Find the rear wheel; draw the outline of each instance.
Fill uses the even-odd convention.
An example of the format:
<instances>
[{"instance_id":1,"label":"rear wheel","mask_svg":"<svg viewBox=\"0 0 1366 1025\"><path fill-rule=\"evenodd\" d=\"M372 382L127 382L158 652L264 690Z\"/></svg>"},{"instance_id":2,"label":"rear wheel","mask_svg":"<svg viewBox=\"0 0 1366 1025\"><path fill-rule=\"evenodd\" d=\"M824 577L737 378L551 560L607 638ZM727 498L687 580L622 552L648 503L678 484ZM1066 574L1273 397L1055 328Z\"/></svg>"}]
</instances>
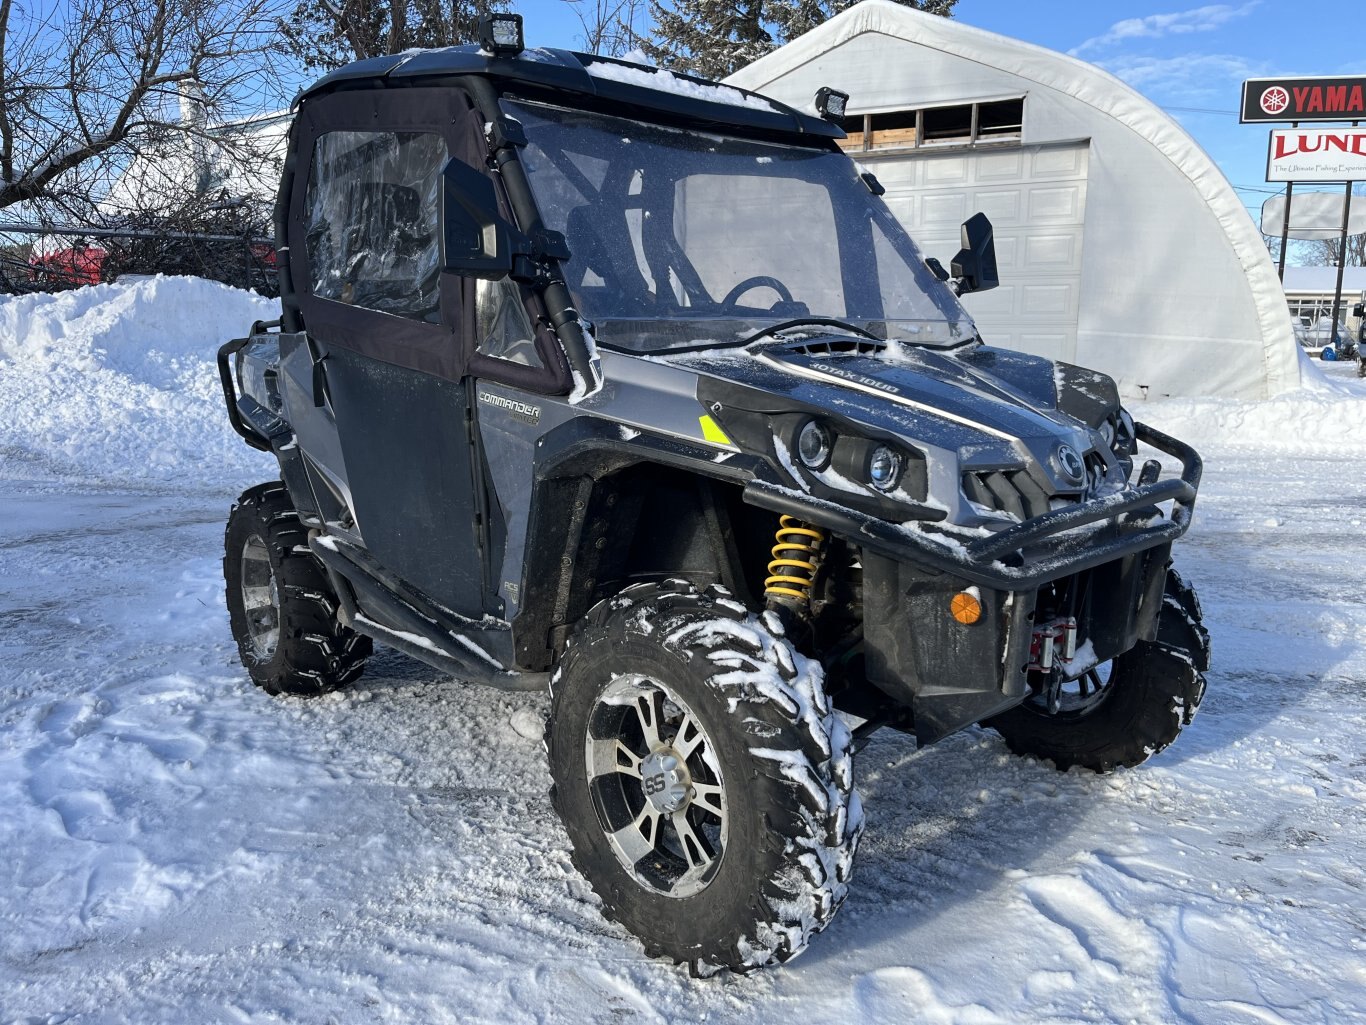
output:
<instances>
[{"instance_id":1,"label":"rear wheel","mask_svg":"<svg viewBox=\"0 0 1366 1025\"><path fill-rule=\"evenodd\" d=\"M1062 772L1076 765L1101 773L1138 764L1169 746L1194 716L1203 698L1209 657L1209 639L1201 622L1201 610L1195 593L1173 569L1168 571L1157 637L1063 685L1056 709L1051 712L1045 697L1037 694L1018 706L983 723L999 732L1013 752L1048 759Z\"/></svg>"},{"instance_id":2,"label":"rear wheel","mask_svg":"<svg viewBox=\"0 0 1366 1025\"><path fill-rule=\"evenodd\" d=\"M246 490L231 510L225 535L224 573L230 622L242 662L254 682L271 694L317 695L340 688L360 677L372 648L371 640L341 625L337 617L337 599L322 568L308 548L306 532L282 483L272 482Z\"/></svg>"},{"instance_id":3,"label":"rear wheel","mask_svg":"<svg viewBox=\"0 0 1366 1025\"><path fill-rule=\"evenodd\" d=\"M843 901L862 824L861 805L852 787L851 736L824 695L820 667L797 654L772 618L753 616L718 587L700 593L684 582L635 585L594 609L568 645L554 685L547 738L555 805L572 842L572 859L602 900L603 914L638 935L650 956L670 958L704 975L724 967L744 971L792 958L828 923Z\"/></svg>"}]
</instances>

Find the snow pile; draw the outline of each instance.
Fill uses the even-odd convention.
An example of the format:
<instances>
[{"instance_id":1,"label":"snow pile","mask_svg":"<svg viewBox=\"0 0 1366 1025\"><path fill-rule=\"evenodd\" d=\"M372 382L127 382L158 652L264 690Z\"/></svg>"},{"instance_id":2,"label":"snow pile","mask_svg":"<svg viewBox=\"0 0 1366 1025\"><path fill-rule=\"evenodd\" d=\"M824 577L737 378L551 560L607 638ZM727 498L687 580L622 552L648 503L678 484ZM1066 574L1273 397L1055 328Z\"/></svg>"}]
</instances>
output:
<instances>
[{"instance_id":1,"label":"snow pile","mask_svg":"<svg viewBox=\"0 0 1366 1025\"><path fill-rule=\"evenodd\" d=\"M258 475L269 467L266 457L247 448L228 426L215 363L216 350L225 340L244 334L254 320L278 317L278 303L219 283L194 278L157 276L134 278L53 295L43 294L0 298L0 477L78 476L110 481L184 480L187 473L199 480L218 481L228 476Z\"/></svg>"},{"instance_id":2,"label":"snow pile","mask_svg":"<svg viewBox=\"0 0 1366 1025\"><path fill-rule=\"evenodd\" d=\"M1306 387L1260 402L1210 398L1161 400L1132 407L1136 418L1195 446L1235 450L1251 450L1280 455L1366 454L1366 381L1344 376L1327 377L1317 373L1305 375ZM1346 365L1355 374L1355 364Z\"/></svg>"}]
</instances>

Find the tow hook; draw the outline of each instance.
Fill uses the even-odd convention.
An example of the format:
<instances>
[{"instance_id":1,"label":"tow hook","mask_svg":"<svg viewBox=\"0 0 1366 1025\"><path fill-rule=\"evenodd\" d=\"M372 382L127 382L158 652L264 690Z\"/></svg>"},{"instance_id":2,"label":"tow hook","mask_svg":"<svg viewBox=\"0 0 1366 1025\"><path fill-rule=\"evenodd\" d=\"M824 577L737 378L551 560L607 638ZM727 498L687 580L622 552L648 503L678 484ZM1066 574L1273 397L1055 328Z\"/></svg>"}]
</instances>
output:
<instances>
[{"instance_id":1,"label":"tow hook","mask_svg":"<svg viewBox=\"0 0 1366 1025\"><path fill-rule=\"evenodd\" d=\"M1077 620L1073 617L1066 617L1036 626L1032 632L1029 663L1026 667L1027 671L1045 674L1043 690L1050 714L1056 714L1060 707L1061 691L1066 663L1070 662L1076 654L1077 644Z\"/></svg>"}]
</instances>

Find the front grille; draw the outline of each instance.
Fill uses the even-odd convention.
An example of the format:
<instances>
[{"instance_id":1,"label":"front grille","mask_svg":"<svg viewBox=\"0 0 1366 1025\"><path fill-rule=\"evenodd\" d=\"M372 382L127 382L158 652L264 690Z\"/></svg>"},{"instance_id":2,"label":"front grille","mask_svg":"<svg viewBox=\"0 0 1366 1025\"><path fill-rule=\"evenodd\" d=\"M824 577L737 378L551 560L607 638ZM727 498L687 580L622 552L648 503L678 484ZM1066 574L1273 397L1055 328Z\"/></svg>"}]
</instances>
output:
<instances>
[{"instance_id":1,"label":"front grille","mask_svg":"<svg viewBox=\"0 0 1366 1025\"><path fill-rule=\"evenodd\" d=\"M1025 470L986 470L965 472L962 479L964 492L971 501L992 510L1005 513L1023 521L1050 511L1050 497L1034 482Z\"/></svg>"},{"instance_id":2,"label":"front grille","mask_svg":"<svg viewBox=\"0 0 1366 1025\"><path fill-rule=\"evenodd\" d=\"M1087 474L1086 493L1088 497L1095 495L1101 484L1105 482L1107 475L1107 468L1104 458L1097 452L1093 451L1086 454L1084 460Z\"/></svg>"},{"instance_id":3,"label":"front grille","mask_svg":"<svg viewBox=\"0 0 1366 1025\"><path fill-rule=\"evenodd\" d=\"M1002 512L1021 520L1029 519L1063 505L1079 502L1096 495L1108 475L1104 458L1096 451L1085 454L1086 483L1074 490L1064 491L1050 496L1022 469L1004 469L971 471L963 473L962 482L964 492L971 501L994 511Z\"/></svg>"}]
</instances>

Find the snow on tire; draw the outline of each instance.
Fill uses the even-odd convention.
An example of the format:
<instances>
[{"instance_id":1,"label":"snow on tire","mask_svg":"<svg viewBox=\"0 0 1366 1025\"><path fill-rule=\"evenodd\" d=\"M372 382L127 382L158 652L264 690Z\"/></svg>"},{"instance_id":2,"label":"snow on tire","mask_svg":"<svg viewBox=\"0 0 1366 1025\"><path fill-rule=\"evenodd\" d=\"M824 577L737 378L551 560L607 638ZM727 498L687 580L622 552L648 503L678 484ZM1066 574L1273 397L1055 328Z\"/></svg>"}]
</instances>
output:
<instances>
[{"instance_id":1,"label":"snow on tire","mask_svg":"<svg viewBox=\"0 0 1366 1025\"><path fill-rule=\"evenodd\" d=\"M318 695L341 688L359 678L372 651L372 640L341 625L337 617L337 601L323 569L307 546L307 534L282 482L268 482L246 490L232 507L225 533L224 573L230 622L242 663L255 683L270 694Z\"/></svg>"},{"instance_id":2,"label":"snow on tire","mask_svg":"<svg viewBox=\"0 0 1366 1025\"><path fill-rule=\"evenodd\" d=\"M820 666L796 653L773 615L755 616L719 586L700 592L684 581L635 585L593 608L569 643L552 684L552 705L547 737L554 805L572 841L572 859L602 901L603 914L638 935L650 956L669 958L704 976L726 967L741 972L791 959L829 922L845 898L864 816L852 782L851 735L830 706Z\"/></svg>"}]
</instances>

